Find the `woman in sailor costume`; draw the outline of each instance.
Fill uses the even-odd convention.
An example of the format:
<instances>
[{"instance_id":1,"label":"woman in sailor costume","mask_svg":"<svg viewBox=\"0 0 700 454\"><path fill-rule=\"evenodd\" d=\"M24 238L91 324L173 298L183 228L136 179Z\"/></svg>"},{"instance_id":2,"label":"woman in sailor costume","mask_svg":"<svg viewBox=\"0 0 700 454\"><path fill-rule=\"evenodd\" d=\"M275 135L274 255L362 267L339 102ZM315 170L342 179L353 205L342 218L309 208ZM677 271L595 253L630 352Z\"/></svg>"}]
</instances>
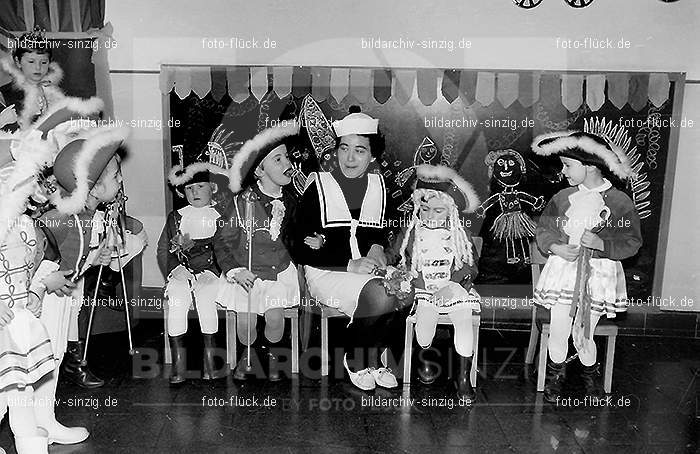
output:
<instances>
[{"instance_id":1,"label":"woman in sailor costume","mask_svg":"<svg viewBox=\"0 0 700 454\"><path fill-rule=\"evenodd\" d=\"M402 314L395 310L400 307L396 297L388 295L374 270L387 265L384 247L387 238L386 207L387 201L385 184L381 174L368 172L369 165L382 155L384 148L383 138L378 130L378 120L352 109L351 113L343 119L332 123L337 139L337 151L338 167L331 172L317 172L310 175L300 206L296 224L299 261L304 264L310 293L320 303L337 309L351 318L346 335L347 343L344 364L353 384L363 390L372 390L378 385L389 388L398 386L395 376L387 366L387 351L388 337L396 323L400 323ZM382 367L374 368L377 358L355 358L355 371L349 366L355 352L364 348L382 348Z\"/></svg>"},{"instance_id":2,"label":"woman in sailor costume","mask_svg":"<svg viewBox=\"0 0 700 454\"><path fill-rule=\"evenodd\" d=\"M634 203L625 193L613 187L607 176L624 180L634 176L627 156L621 148L596 134L566 131L539 136L533 141L532 150L541 156L558 155L563 165L562 172L571 187L562 190L553 196L540 217L536 232L537 246L548 258L534 290L534 302L550 310L551 326L548 347L549 358L544 395L547 401L555 403L561 393L565 376L569 337L571 336L579 358L583 366L582 375L587 395L600 398L601 392L598 381L597 352L593 334L601 315L613 319L618 312L626 311L627 301L626 283L621 260L634 256L642 245L640 222Z\"/></svg>"}]
</instances>

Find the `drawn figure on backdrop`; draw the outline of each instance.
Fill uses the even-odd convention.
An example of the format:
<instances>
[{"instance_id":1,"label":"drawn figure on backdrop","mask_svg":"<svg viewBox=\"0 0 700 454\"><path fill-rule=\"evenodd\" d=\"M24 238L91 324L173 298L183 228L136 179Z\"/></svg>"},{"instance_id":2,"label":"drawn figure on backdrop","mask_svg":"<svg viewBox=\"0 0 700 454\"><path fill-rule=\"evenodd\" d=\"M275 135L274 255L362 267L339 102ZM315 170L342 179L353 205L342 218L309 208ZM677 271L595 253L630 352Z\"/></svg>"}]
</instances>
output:
<instances>
[{"instance_id":1,"label":"drawn figure on backdrop","mask_svg":"<svg viewBox=\"0 0 700 454\"><path fill-rule=\"evenodd\" d=\"M544 205L543 197L536 197L517 189L526 175L526 168L524 160L520 153L511 149L490 151L485 159L485 163L488 167L488 174L491 181L497 183L503 190L492 195L482 203L475 213L483 218L488 210L498 203L501 213L496 217L490 230L494 238L506 243L506 251L507 263L512 264L521 263L530 264L528 241L534 236L536 225L527 213L523 211L522 203L528 204L535 210L540 210Z\"/></svg>"}]
</instances>

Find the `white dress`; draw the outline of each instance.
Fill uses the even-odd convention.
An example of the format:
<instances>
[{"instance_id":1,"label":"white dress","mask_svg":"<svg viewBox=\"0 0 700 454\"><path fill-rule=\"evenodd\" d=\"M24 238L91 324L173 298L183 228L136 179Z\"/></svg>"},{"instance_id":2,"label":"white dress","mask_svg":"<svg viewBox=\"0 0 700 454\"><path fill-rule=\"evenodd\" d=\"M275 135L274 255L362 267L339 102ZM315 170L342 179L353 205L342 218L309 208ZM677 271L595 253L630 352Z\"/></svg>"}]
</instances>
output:
<instances>
[{"instance_id":1,"label":"white dress","mask_svg":"<svg viewBox=\"0 0 700 454\"><path fill-rule=\"evenodd\" d=\"M0 300L12 309L14 317L10 323L0 330L0 390L15 386L21 388L34 383L48 373L54 370L55 362L48 334L44 326L26 307L29 296L28 291L38 258L43 254L43 244L38 240L33 222L27 215L21 215L0 245Z\"/></svg>"},{"instance_id":2,"label":"white dress","mask_svg":"<svg viewBox=\"0 0 700 454\"><path fill-rule=\"evenodd\" d=\"M610 318L614 318L617 312L623 311L627 303L626 284L623 267L619 261L605 258L590 258L591 269L588 281L588 293L591 298L591 311L601 315L605 314ZM561 227L569 238L568 243L579 246L581 238L585 230L590 230L602 221L601 213L608 211L601 194L612 186L607 180L602 186L591 189L579 184L579 190L568 196L571 205L565 214L566 218ZM570 262L552 253L548 258L534 292L534 302L549 309L554 305L559 304L571 305L573 299L577 270L577 261Z\"/></svg>"}]
</instances>

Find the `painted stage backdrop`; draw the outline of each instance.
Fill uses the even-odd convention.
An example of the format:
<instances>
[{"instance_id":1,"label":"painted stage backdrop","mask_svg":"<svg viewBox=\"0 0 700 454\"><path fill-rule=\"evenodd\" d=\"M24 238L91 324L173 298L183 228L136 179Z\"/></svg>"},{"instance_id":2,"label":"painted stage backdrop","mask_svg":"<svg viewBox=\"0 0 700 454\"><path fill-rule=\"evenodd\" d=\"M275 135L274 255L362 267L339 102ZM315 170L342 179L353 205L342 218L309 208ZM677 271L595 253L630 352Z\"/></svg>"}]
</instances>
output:
<instances>
[{"instance_id":1,"label":"painted stage backdrop","mask_svg":"<svg viewBox=\"0 0 700 454\"><path fill-rule=\"evenodd\" d=\"M161 90L170 97L170 115L177 126L170 127L170 146L166 163L178 164L211 159L219 150L233 151L260 130L283 121L300 121L304 138L292 153L298 169L296 186L303 185L303 174L333 165L332 142L324 131L324 122L343 118L352 104L360 106L363 112L377 118L387 145L384 158L373 170L384 174L391 196L392 217L405 216L412 178L411 166L422 163L441 163L453 167L473 185L483 203L479 211L466 219L472 234L485 238L476 284L496 284L511 296L525 296L531 289L528 244L515 238L495 220L505 212L517 212L518 219L531 218L536 223L544 204L567 183L560 178L561 162L556 158L535 157L530 148L533 137L542 133L563 130L590 130L606 135L627 151L639 176L635 182L620 187L632 197L640 214L644 244L638 255L623 262L630 297L645 298L652 292L671 128L674 93L681 79L674 73L566 73L527 71L502 73L466 70L395 70L356 68L264 67L198 67L162 66ZM514 228L529 229L522 222ZM183 202L173 199L175 208Z\"/></svg>"}]
</instances>

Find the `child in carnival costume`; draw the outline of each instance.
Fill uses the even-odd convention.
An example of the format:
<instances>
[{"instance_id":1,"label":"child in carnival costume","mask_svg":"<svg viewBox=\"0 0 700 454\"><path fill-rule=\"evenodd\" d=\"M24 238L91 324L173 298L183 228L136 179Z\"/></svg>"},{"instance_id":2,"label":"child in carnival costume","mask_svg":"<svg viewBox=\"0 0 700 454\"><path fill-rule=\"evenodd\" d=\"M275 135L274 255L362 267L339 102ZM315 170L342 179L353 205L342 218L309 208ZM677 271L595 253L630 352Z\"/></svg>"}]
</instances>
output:
<instances>
[{"instance_id":1,"label":"child in carnival costume","mask_svg":"<svg viewBox=\"0 0 700 454\"><path fill-rule=\"evenodd\" d=\"M125 264L142 251L146 243L145 231L139 221L127 217L123 248L118 246L116 227L118 223L113 209L103 210L103 206L115 203L122 191L121 160L117 152L127 137L129 130L122 128L95 128L84 132L77 138L66 143L56 156L53 168L57 188L51 195L50 199L55 208L41 216L39 221L50 246L57 254L52 269L58 271L42 282L49 289L44 299L42 318L51 338L54 353L59 365L66 351L77 358L83 351L73 351L78 340L77 317L84 301L82 276L92 266L107 266L118 271L120 262ZM68 428L61 425L55 420L54 407L50 406L40 417L43 427L47 428L50 442L65 444L79 443L88 437L88 431L82 427ZM59 368L57 368L46 383L36 390L46 400L54 401Z\"/></svg>"},{"instance_id":2,"label":"child in carnival costume","mask_svg":"<svg viewBox=\"0 0 700 454\"><path fill-rule=\"evenodd\" d=\"M474 212L479 204L478 197L471 186L450 167L427 165L417 166L416 186L412 195L413 211L410 222L398 238L400 261L399 266L409 269L414 277L416 312L415 330L418 343L424 349L429 348L435 335L439 314L448 314L454 326L454 345L461 359L460 369L456 385L459 395L471 401L475 400L475 393L470 381L470 375L473 353L473 337L472 314L480 311L480 297L471 285L478 272L478 254L461 214ZM430 383L437 378L426 362L419 374L423 382Z\"/></svg>"},{"instance_id":3,"label":"child in carnival costume","mask_svg":"<svg viewBox=\"0 0 700 454\"><path fill-rule=\"evenodd\" d=\"M228 373L221 367L216 368L215 361L216 352L215 337L218 330L216 299L219 289L220 270L214 255L214 237L221 224L220 208L213 200L213 195L219 191L213 178L225 170L210 163L198 162L189 165L183 169L181 165L174 166L169 175L169 181L180 197L185 197L188 205L169 213L158 243L157 253L159 266L166 279L165 295L168 301L167 324L173 362L173 371L169 382L174 385L185 381L186 363L184 339L188 328L188 312L192 304L196 307L204 343L203 368L203 379L210 380L225 377Z\"/></svg>"},{"instance_id":4,"label":"child in carnival costume","mask_svg":"<svg viewBox=\"0 0 700 454\"><path fill-rule=\"evenodd\" d=\"M55 364L48 333L39 319L43 291L37 283L44 276L36 271L44 256L44 237L27 213L31 204L46 202L39 183L39 175L52 161L53 155L48 147L32 147L20 142L15 148L16 160L0 168L0 264L0 421L9 408L10 425L15 437L15 447L19 454L47 453L48 435L36 416L47 403L37 398L34 392L37 383L54 370Z\"/></svg>"},{"instance_id":5,"label":"child in carnival costume","mask_svg":"<svg viewBox=\"0 0 700 454\"><path fill-rule=\"evenodd\" d=\"M233 203L217 239L217 258L228 283L223 286L218 300L237 312L237 327L239 340L247 347L234 372L234 378L241 380L254 370L248 367L249 360L248 352L257 339L257 318L262 315L265 320L264 334L267 360L269 364L268 380L275 381L280 379L275 352L271 347L281 341L284 331L284 308L299 306L299 287L297 269L290 254L290 236L288 231L295 207L295 199L292 193L285 190L291 182L294 170L288 154L291 150L291 139L299 133L299 123L292 121L288 124L263 130L250 140L233 156L230 171L230 189L235 195ZM252 260L249 267L248 235L252 235ZM246 210L249 203L252 209Z\"/></svg>"},{"instance_id":6,"label":"child in carnival costume","mask_svg":"<svg viewBox=\"0 0 700 454\"><path fill-rule=\"evenodd\" d=\"M566 370L568 340L571 335L583 368L583 379L587 395L594 397L601 397L596 346L592 335L601 316L615 317L616 313L626 311L627 303L626 283L621 260L634 256L642 245L640 222L634 203L625 193L613 187L610 179L626 180L634 177L627 155L621 148L604 137L593 133L567 131L541 135L534 140L532 150L542 156L559 156L563 166L562 172L571 187L562 190L552 197L540 218L536 231L537 246L548 258L534 292L534 302L550 310L551 326L548 347L549 358L544 395L547 401L555 403L561 393Z\"/></svg>"},{"instance_id":7,"label":"child in carnival costume","mask_svg":"<svg viewBox=\"0 0 700 454\"><path fill-rule=\"evenodd\" d=\"M32 32L26 33L16 40L16 46L11 56L0 59L0 67L12 76L12 82L0 88L4 102L0 102L0 129L13 132L19 129L23 130L28 128L56 102L64 98L64 94L58 86L63 76L63 72L57 63L52 61L52 51L42 31L36 29Z\"/></svg>"}]
</instances>

